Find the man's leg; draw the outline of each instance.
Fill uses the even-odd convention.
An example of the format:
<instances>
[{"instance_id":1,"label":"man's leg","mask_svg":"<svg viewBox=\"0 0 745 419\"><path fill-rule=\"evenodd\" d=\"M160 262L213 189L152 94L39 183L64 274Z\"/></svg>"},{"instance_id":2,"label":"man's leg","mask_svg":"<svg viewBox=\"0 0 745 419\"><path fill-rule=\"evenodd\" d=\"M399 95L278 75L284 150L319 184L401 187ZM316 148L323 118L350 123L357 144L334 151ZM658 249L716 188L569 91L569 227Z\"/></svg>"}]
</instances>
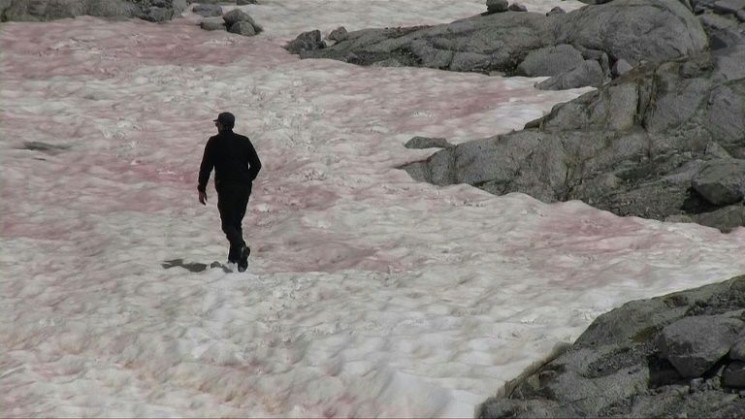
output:
<instances>
[{"instance_id":1,"label":"man's leg","mask_svg":"<svg viewBox=\"0 0 745 419\"><path fill-rule=\"evenodd\" d=\"M240 251L243 245L242 233L239 220L240 213L238 210L238 205L242 200L242 194L235 187L222 187L218 194L218 209L220 214L222 231L225 233L226 237L230 243L230 248L227 261L237 263L240 258Z\"/></svg>"},{"instance_id":2,"label":"man's leg","mask_svg":"<svg viewBox=\"0 0 745 419\"><path fill-rule=\"evenodd\" d=\"M239 253L238 268L240 272L245 271L248 265L248 261L247 260L251 250L242 238L242 221L245 215L247 206L251 191L251 185L248 186L243 186L238 194L236 205L236 227L241 237L242 244L239 249Z\"/></svg>"}]
</instances>

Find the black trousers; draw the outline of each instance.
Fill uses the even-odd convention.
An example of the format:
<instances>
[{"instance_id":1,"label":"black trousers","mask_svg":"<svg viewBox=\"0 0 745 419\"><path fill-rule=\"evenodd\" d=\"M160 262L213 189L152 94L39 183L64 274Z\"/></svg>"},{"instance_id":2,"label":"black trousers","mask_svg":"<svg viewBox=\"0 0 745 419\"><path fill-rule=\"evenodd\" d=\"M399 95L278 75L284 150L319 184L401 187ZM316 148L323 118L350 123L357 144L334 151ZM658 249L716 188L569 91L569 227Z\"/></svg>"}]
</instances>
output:
<instances>
[{"instance_id":1,"label":"black trousers","mask_svg":"<svg viewBox=\"0 0 745 419\"><path fill-rule=\"evenodd\" d=\"M218 209L220 214L222 230L225 234L230 244L228 259L229 262L238 262L240 257L240 249L245 243L243 239L242 228L242 221L245 215L247 205L251 192L251 185L239 184L225 184L218 187Z\"/></svg>"}]
</instances>

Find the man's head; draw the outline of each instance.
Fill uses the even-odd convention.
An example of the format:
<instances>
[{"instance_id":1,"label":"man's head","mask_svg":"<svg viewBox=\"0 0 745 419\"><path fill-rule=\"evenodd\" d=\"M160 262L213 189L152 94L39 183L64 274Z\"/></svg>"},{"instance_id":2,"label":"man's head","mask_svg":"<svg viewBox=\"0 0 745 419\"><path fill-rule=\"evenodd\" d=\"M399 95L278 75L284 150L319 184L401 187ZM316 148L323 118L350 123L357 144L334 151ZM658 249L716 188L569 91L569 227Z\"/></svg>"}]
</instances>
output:
<instances>
[{"instance_id":1,"label":"man's head","mask_svg":"<svg viewBox=\"0 0 745 419\"><path fill-rule=\"evenodd\" d=\"M228 112L223 112L218 115L218 118L214 120L215 124L220 131L227 130L233 130L235 122L235 117L232 113Z\"/></svg>"}]
</instances>

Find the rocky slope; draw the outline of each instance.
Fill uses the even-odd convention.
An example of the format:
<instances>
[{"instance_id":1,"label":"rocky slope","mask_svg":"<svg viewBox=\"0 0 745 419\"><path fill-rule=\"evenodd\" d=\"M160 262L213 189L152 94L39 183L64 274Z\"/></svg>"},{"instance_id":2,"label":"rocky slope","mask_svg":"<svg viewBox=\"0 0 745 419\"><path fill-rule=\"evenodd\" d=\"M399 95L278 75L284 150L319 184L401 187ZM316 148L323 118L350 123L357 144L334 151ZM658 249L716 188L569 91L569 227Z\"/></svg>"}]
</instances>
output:
<instances>
[{"instance_id":1,"label":"rocky slope","mask_svg":"<svg viewBox=\"0 0 745 419\"><path fill-rule=\"evenodd\" d=\"M745 417L745 275L724 282L651 299L631 302L597 318L575 343L555 358L506 385L504 397L496 397L488 400L480 406L477 416L484 418L611 417Z\"/></svg>"},{"instance_id":2,"label":"rocky slope","mask_svg":"<svg viewBox=\"0 0 745 419\"><path fill-rule=\"evenodd\" d=\"M548 116L528 124L525 130L466 143L439 151L425 161L412 163L404 167L414 178L440 185L467 183L496 194L522 192L547 202L578 199L596 207L619 214L673 221L691 221L726 230L742 225L745 215L742 204L745 182L745 65L745 42L680 60L642 66L610 83L571 102L556 106Z\"/></svg>"},{"instance_id":3,"label":"rocky slope","mask_svg":"<svg viewBox=\"0 0 745 419\"><path fill-rule=\"evenodd\" d=\"M346 33L342 36L328 37L334 44L328 47L318 31L303 34L288 45L288 49L304 58L330 58L361 65L416 66L467 72L500 72L508 75L545 76L553 77L540 86L547 89L561 89L585 86L598 86L624 70L643 62L660 62L699 52L707 48L707 38L701 24L687 8L676 0L617 0L601 6L587 7L568 13L550 13L546 15L505 9L504 13L487 13L447 24L427 27L368 29Z\"/></svg>"}]
</instances>

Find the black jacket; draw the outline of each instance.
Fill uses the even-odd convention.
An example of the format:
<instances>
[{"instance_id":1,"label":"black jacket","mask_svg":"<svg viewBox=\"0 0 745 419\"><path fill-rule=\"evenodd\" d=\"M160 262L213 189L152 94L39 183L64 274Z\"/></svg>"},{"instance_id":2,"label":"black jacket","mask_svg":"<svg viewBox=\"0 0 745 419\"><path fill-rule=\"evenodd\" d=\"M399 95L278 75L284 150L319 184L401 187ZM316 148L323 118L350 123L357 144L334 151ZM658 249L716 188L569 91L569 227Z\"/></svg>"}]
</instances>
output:
<instances>
[{"instance_id":1,"label":"black jacket","mask_svg":"<svg viewBox=\"0 0 745 419\"><path fill-rule=\"evenodd\" d=\"M206 145L200 169L198 184L198 189L201 193L206 191L206 186L213 168L215 169L215 183L218 193L222 184L243 184L250 185L258 174L262 166L258 156L252 144L248 138L230 131L223 131L209 139Z\"/></svg>"}]
</instances>

